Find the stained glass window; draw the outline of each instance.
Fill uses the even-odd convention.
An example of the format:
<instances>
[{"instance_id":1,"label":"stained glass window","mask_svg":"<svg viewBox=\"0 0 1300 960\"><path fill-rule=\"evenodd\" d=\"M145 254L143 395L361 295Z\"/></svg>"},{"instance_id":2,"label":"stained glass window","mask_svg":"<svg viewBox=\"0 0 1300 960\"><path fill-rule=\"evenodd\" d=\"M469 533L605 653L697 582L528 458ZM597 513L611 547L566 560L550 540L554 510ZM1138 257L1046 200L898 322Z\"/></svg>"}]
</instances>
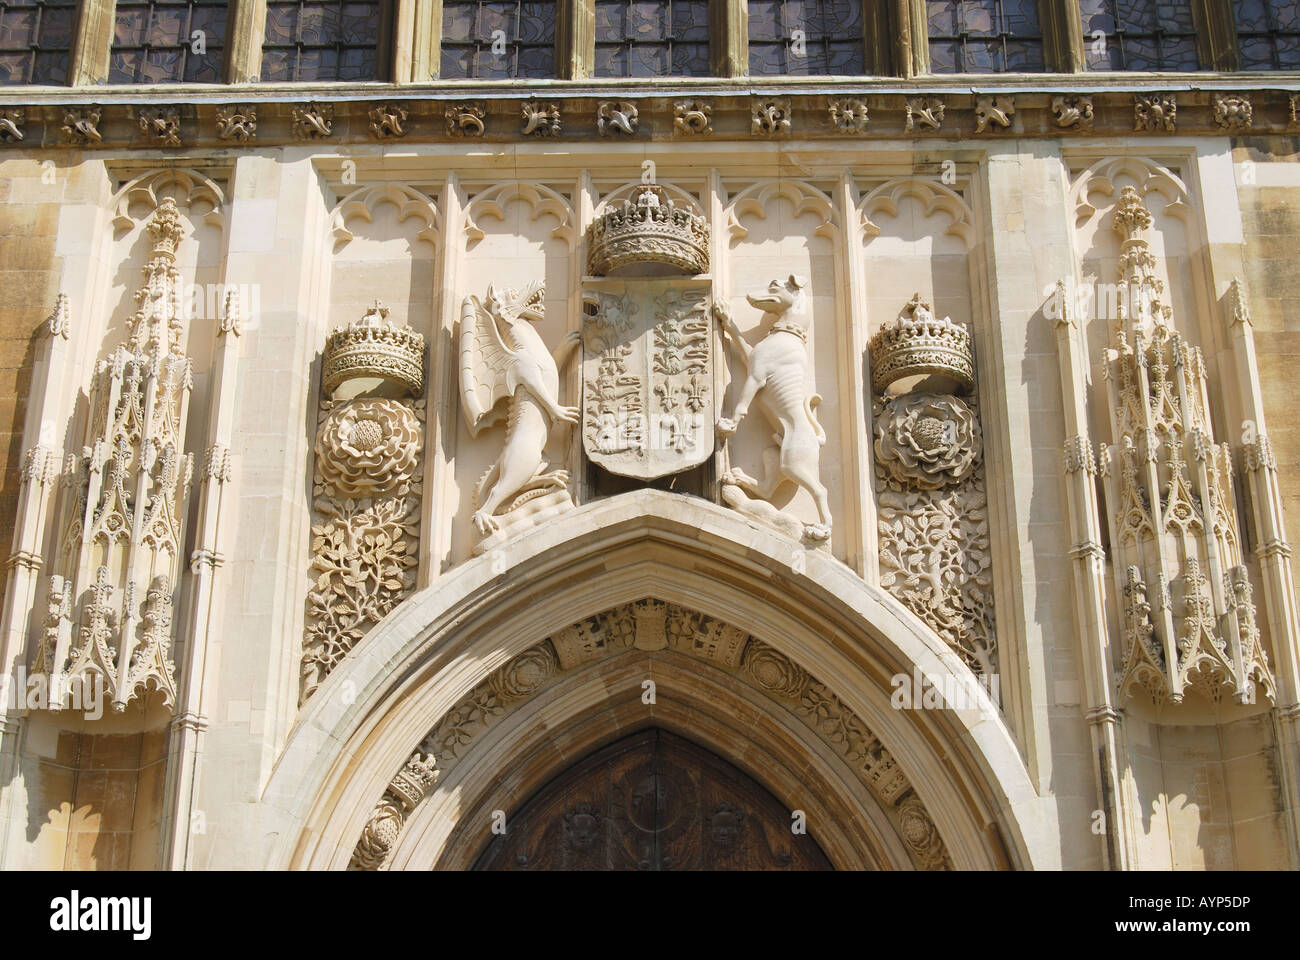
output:
<instances>
[{"instance_id":1,"label":"stained glass window","mask_svg":"<svg viewBox=\"0 0 1300 960\"><path fill-rule=\"evenodd\" d=\"M1191 6L1187 0L1080 0L1087 69L1097 71L1193 71L1199 68Z\"/></svg>"},{"instance_id":2,"label":"stained glass window","mask_svg":"<svg viewBox=\"0 0 1300 960\"><path fill-rule=\"evenodd\" d=\"M115 22L108 78L110 83L222 82L223 51L227 17L227 3L216 0L162 0L155 2L117 1L115 11Z\"/></svg>"},{"instance_id":3,"label":"stained glass window","mask_svg":"<svg viewBox=\"0 0 1300 960\"><path fill-rule=\"evenodd\" d=\"M1234 0L1233 5L1238 35L1242 70L1300 70L1300 0Z\"/></svg>"},{"instance_id":4,"label":"stained glass window","mask_svg":"<svg viewBox=\"0 0 1300 960\"><path fill-rule=\"evenodd\" d=\"M1044 47L1038 16L1037 0L927 0L928 31L932 73L951 73L1035 72L1045 70Z\"/></svg>"},{"instance_id":5,"label":"stained glass window","mask_svg":"<svg viewBox=\"0 0 1300 960\"><path fill-rule=\"evenodd\" d=\"M0 2L0 84L63 84L67 82L75 12L75 0L51 0L47 2L25 0L25 2Z\"/></svg>"},{"instance_id":6,"label":"stained glass window","mask_svg":"<svg viewBox=\"0 0 1300 960\"><path fill-rule=\"evenodd\" d=\"M546 78L556 76L555 49L557 3L552 0L444 0L440 77L445 79Z\"/></svg>"},{"instance_id":7,"label":"stained glass window","mask_svg":"<svg viewBox=\"0 0 1300 960\"><path fill-rule=\"evenodd\" d=\"M865 71L865 63L861 0L748 0L749 71L750 75L862 75Z\"/></svg>"},{"instance_id":8,"label":"stained glass window","mask_svg":"<svg viewBox=\"0 0 1300 960\"><path fill-rule=\"evenodd\" d=\"M594 76L605 77L710 76L708 10L708 0L595 0L595 51Z\"/></svg>"},{"instance_id":9,"label":"stained glass window","mask_svg":"<svg viewBox=\"0 0 1300 960\"><path fill-rule=\"evenodd\" d=\"M381 72L378 55L385 3L378 0L346 2L286 2L268 0L261 75L263 81L367 81L379 79Z\"/></svg>"}]
</instances>

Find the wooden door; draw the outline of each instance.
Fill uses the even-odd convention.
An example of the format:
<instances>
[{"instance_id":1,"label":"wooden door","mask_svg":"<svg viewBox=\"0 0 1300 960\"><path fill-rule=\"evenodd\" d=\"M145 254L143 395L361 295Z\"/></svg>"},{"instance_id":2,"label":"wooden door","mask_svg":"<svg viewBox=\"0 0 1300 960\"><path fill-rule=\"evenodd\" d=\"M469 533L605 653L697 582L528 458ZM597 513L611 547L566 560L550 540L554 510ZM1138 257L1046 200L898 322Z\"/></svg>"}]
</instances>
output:
<instances>
[{"instance_id":1,"label":"wooden door","mask_svg":"<svg viewBox=\"0 0 1300 960\"><path fill-rule=\"evenodd\" d=\"M506 820L506 832L494 838L474 866L479 870L827 870L833 868L812 836L792 834L792 813L757 782L720 757L686 740L655 728L633 735L597 751L551 781Z\"/></svg>"}]
</instances>

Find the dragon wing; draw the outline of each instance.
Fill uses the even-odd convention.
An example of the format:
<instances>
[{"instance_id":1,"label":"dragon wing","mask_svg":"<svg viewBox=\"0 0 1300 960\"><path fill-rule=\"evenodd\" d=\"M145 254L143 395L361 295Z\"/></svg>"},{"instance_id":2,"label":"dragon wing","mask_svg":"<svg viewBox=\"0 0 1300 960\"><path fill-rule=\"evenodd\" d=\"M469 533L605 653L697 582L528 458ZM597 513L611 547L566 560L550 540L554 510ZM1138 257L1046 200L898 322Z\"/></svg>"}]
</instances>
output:
<instances>
[{"instance_id":1,"label":"dragon wing","mask_svg":"<svg viewBox=\"0 0 1300 960\"><path fill-rule=\"evenodd\" d=\"M471 436L477 436L482 429L498 420L502 411L497 406L500 400L513 394L510 371L517 363L517 356L504 342L494 320L476 297L471 295L463 300L460 336L460 379L462 406Z\"/></svg>"}]
</instances>

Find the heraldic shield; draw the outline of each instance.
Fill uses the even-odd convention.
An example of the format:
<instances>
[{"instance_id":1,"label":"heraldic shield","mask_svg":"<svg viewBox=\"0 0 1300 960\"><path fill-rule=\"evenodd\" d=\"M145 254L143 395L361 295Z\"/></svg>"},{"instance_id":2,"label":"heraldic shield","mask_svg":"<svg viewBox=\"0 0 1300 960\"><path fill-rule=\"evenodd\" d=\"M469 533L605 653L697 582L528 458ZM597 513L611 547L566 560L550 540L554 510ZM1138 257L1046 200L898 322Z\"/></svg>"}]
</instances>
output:
<instances>
[{"instance_id":1,"label":"heraldic shield","mask_svg":"<svg viewBox=\"0 0 1300 960\"><path fill-rule=\"evenodd\" d=\"M715 392L714 385L714 337L708 281L608 279L586 293L582 342L583 444L588 458L614 474L645 480L678 473L703 463L714 451Z\"/></svg>"}]
</instances>

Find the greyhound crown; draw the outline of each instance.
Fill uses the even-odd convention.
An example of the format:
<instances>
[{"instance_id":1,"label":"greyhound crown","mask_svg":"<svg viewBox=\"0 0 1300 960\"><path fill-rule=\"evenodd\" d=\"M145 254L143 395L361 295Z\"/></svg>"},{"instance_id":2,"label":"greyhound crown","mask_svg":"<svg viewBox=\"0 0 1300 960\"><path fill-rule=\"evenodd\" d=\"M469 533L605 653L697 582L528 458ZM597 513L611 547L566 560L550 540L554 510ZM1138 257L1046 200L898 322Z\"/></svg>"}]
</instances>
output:
<instances>
[{"instance_id":1,"label":"greyhound crown","mask_svg":"<svg viewBox=\"0 0 1300 960\"><path fill-rule=\"evenodd\" d=\"M902 378L919 375L932 376L937 375L951 379L963 390L970 390L974 385L974 370L970 334L966 328L948 318L939 319L934 316L930 303L923 300L918 292L908 303L895 321L884 324L870 342L872 377L875 390L882 393L889 385Z\"/></svg>"},{"instance_id":2,"label":"greyhound crown","mask_svg":"<svg viewBox=\"0 0 1300 960\"><path fill-rule=\"evenodd\" d=\"M424 388L424 341L422 336L407 327L400 327L388 320L388 310L380 301L376 301L362 318L331 334L326 341L321 384L327 396L347 381L362 378L389 381L409 393L418 396Z\"/></svg>"},{"instance_id":3,"label":"greyhound crown","mask_svg":"<svg viewBox=\"0 0 1300 960\"><path fill-rule=\"evenodd\" d=\"M591 275L602 276L625 265L640 263L660 263L672 266L684 273L693 275L707 272L709 268L709 226L705 219L689 210L676 206L664 188L656 185L646 185L639 188L634 197L598 216L587 228L588 270Z\"/></svg>"}]
</instances>

